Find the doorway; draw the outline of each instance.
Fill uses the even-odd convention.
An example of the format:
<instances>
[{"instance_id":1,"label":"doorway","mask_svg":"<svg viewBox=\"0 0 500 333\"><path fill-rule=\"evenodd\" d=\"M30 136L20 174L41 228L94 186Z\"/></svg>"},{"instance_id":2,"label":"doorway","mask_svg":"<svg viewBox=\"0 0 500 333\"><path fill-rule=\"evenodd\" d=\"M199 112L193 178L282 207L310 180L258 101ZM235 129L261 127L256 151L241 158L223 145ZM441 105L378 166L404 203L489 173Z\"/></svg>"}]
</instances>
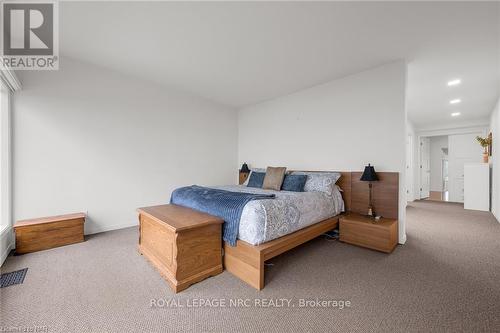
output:
<instances>
[{"instance_id":1,"label":"doorway","mask_svg":"<svg viewBox=\"0 0 500 333\"><path fill-rule=\"evenodd\" d=\"M424 200L447 201L459 203L464 203L464 165L468 163L480 162L483 149L477 143L476 136L484 136L483 132L470 131L471 132L434 136L424 136L420 137L420 199Z\"/></svg>"},{"instance_id":2,"label":"doorway","mask_svg":"<svg viewBox=\"0 0 500 333\"><path fill-rule=\"evenodd\" d=\"M438 201L449 201L449 195L448 148L448 136L433 136L431 137L421 137L420 147L421 171L421 176L420 199Z\"/></svg>"}]
</instances>

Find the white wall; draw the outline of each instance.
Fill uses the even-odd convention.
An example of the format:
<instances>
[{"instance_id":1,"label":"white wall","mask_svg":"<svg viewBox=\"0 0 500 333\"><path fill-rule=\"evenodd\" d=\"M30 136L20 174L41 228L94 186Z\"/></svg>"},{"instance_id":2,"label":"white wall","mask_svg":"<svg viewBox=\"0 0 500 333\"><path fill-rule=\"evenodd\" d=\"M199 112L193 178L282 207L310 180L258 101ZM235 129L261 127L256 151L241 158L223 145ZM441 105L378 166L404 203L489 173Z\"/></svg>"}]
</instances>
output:
<instances>
[{"instance_id":1,"label":"white wall","mask_svg":"<svg viewBox=\"0 0 500 333\"><path fill-rule=\"evenodd\" d=\"M0 204L0 266L4 262L13 244L12 218L11 213L12 204L11 195L11 117L10 96L10 92L0 84L0 104L1 116L0 125L1 125L0 132Z\"/></svg>"},{"instance_id":2,"label":"white wall","mask_svg":"<svg viewBox=\"0 0 500 333\"><path fill-rule=\"evenodd\" d=\"M172 190L179 186L195 184L228 184L237 181L237 112L212 102L102 68L63 57L59 71L19 72L24 88L15 95L13 124L14 134L14 219L21 219L80 211L88 212L87 234L137 224L136 207L167 203Z\"/></svg>"},{"instance_id":3,"label":"white wall","mask_svg":"<svg viewBox=\"0 0 500 333\"><path fill-rule=\"evenodd\" d=\"M291 169L326 170L361 170L369 163L373 164L377 171L400 172L400 242L404 242L405 236L404 224L406 200L405 189L405 166L406 118L405 107L406 63L397 62L308 89L263 103L245 108L239 111L239 163L246 161L252 166L263 167L268 165L285 166Z\"/></svg>"},{"instance_id":4,"label":"white wall","mask_svg":"<svg viewBox=\"0 0 500 333\"><path fill-rule=\"evenodd\" d=\"M491 158L492 170L492 212L500 223L500 154L500 110L500 99L499 99L493 112L492 111L490 129L492 133L493 142L492 147L492 154Z\"/></svg>"},{"instance_id":5,"label":"white wall","mask_svg":"<svg viewBox=\"0 0 500 333\"><path fill-rule=\"evenodd\" d=\"M448 148L448 136L438 136L430 138L430 191L442 191L443 178L442 177L442 162L443 158L448 158L443 154L442 148Z\"/></svg>"}]
</instances>

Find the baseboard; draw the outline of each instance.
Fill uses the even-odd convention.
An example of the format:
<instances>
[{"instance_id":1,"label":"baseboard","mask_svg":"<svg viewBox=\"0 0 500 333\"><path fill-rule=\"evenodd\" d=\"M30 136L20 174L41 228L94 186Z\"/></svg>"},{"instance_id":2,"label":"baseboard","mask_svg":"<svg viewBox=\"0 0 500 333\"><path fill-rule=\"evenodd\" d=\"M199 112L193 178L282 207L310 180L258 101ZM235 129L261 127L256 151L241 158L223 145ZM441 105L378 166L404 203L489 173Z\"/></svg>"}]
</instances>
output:
<instances>
[{"instance_id":1,"label":"baseboard","mask_svg":"<svg viewBox=\"0 0 500 333\"><path fill-rule=\"evenodd\" d=\"M7 236L7 233L11 233L12 231L12 227L9 227L1 232L0 237L4 237L8 239L9 243L6 247L1 249L0 260L0 267L2 266L8 256L10 252L14 247L14 242L12 237Z\"/></svg>"},{"instance_id":2,"label":"baseboard","mask_svg":"<svg viewBox=\"0 0 500 333\"><path fill-rule=\"evenodd\" d=\"M401 238L400 236L399 243L400 244L402 245L406 243L407 237L405 233Z\"/></svg>"},{"instance_id":3,"label":"baseboard","mask_svg":"<svg viewBox=\"0 0 500 333\"><path fill-rule=\"evenodd\" d=\"M95 226L90 226L86 228L85 233L87 235L99 233L109 231L127 228L131 227L138 226L138 221L129 221L129 222L121 224L107 225L103 226L99 225Z\"/></svg>"},{"instance_id":4,"label":"baseboard","mask_svg":"<svg viewBox=\"0 0 500 333\"><path fill-rule=\"evenodd\" d=\"M0 260L0 267L1 267L7 258L10 252L13 248L13 242L11 242L5 250L5 251L2 252Z\"/></svg>"}]
</instances>

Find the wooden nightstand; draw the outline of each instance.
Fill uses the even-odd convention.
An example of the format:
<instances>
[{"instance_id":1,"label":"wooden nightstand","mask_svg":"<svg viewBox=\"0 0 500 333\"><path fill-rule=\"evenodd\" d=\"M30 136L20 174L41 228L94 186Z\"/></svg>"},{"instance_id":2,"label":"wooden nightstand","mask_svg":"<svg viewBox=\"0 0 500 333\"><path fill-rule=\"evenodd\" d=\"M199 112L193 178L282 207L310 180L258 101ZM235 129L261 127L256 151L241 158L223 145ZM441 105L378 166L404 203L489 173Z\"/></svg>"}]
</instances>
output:
<instances>
[{"instance_id":1,"label":"wooden nightstand","mask_svg":"<svg viewBox=\"0 0 500 333\"><path fill-rule=\"evenodd\" d=\"M340 241L388 253L392 252L396 246L398 241L398 220L394 219L382 218L378 221L375 220L366 216L354 213L350 213L340 217L340 224L339 229L340 237Z\"/></svg>"}]
</instances>

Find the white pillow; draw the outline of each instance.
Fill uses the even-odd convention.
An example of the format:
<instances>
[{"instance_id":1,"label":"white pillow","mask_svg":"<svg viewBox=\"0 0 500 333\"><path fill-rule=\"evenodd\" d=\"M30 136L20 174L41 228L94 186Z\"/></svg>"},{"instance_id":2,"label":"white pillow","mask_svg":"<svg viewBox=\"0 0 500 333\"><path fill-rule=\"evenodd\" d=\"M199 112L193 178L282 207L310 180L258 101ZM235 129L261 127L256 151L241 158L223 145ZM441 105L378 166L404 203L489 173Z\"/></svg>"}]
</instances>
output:
<instances>
[{"instance_id":1,"label":"white pillow","mask_svg":"<svg viewBox=\"0 0 500 333\"><path fill-rule=\"evenodd\" d=\"M307 175L307 179L304 188L304 192L320 192L332 195L337 181L341 176L341 174L336 172L309 172L295 171L291 174L300 175Z\"/></svg>"}]
</instances>

